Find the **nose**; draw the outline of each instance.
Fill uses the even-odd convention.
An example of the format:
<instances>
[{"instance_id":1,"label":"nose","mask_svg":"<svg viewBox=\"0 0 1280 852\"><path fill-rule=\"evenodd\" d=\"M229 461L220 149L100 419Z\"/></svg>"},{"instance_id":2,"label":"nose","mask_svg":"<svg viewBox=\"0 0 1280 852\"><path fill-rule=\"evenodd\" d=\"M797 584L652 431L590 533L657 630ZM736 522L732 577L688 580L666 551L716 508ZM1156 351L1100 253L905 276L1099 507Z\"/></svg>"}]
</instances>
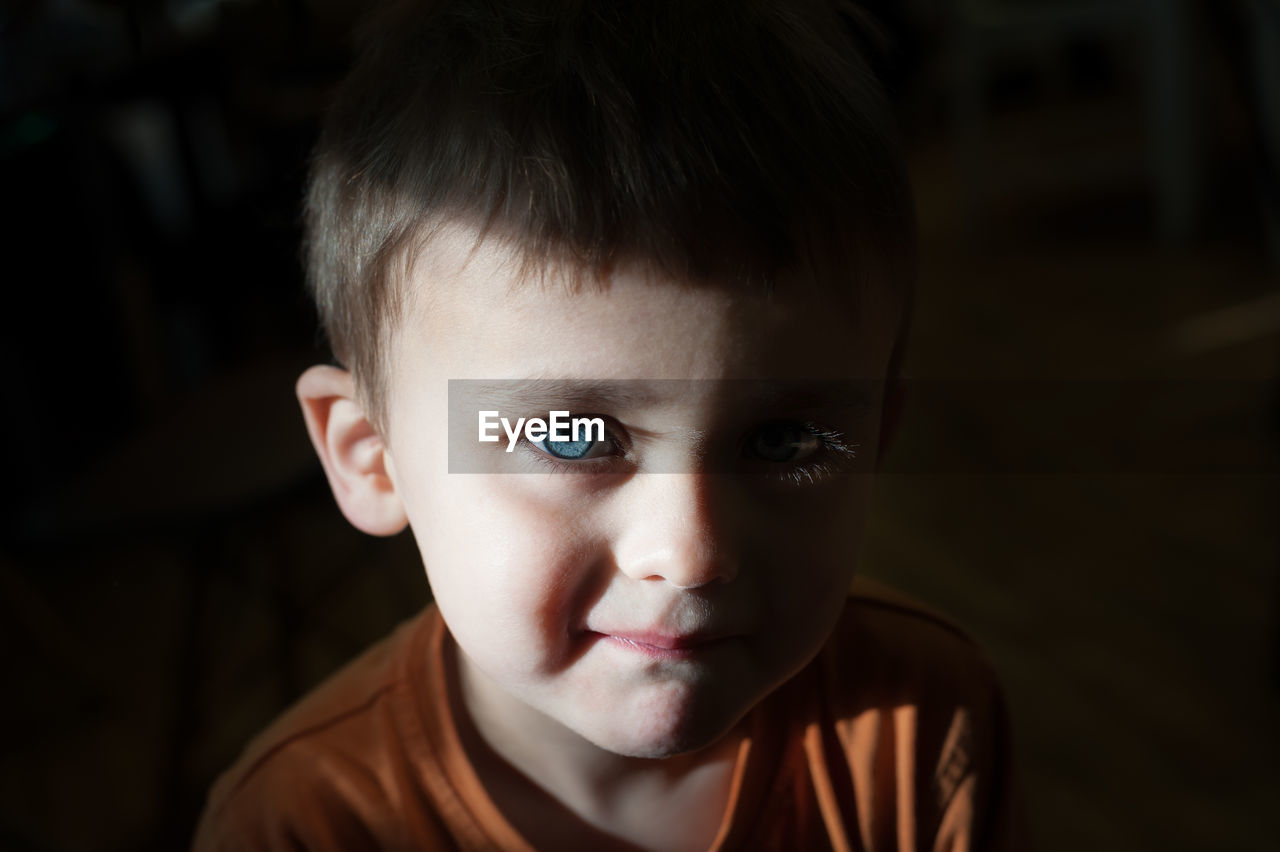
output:
<instances>
[{"instance_id":1,"label":"nose","mask_svg":"<svg viewBox=\"0 0 1280 852\"><path fill-rule=\"evenodd\" d=\"M662 580L680 589L692 589L719 582L731 582L739 573L730 520L723 500L717 499L714 477L704 473L684 474L653 473L641 476L632 484L640 489L625 510L621 534L615 543L615 557L622 573L636 580Z\"/></svg>"}]
</instances>

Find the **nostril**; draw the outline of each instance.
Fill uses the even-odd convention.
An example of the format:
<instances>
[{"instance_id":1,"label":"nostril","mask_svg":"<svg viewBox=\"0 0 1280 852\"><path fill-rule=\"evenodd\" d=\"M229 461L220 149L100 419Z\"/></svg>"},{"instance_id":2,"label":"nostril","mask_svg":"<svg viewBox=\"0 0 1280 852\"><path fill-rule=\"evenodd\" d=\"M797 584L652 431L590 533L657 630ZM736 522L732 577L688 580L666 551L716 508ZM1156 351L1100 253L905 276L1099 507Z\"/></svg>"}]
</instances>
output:
<instances>
[{"instance_id":1,"label":"nostril","mask_svg":"<svg viewBox=\"0 0 1280 852\"><path fill-rule=\"evenodd\" d=\"M625 560L619 560L618 565L624 574L641 581L662 581L682 590L694 589L713 584L730 582L737 577L737 564L720 553L706 554L700 547L697 551L669 548L651 550L643 556Z\"/></svg>"}]
</instances>

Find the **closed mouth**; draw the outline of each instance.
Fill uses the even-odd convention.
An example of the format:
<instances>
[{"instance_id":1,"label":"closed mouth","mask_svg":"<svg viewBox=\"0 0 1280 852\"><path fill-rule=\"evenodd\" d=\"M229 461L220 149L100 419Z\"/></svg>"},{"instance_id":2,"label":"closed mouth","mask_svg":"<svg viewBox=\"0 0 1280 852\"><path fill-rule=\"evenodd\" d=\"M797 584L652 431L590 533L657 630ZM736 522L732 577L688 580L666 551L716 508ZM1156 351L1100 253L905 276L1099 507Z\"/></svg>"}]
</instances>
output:
<instances>
[{"instance_id":1,"label":"closed mouth","mask_svg":"<svg viewBox=\"0 0 1280 852\"><path fill-rule=\"evenodd\" d=\"M650 657L662 659L686 659L724 643L730 636L705 633L679 634L667 634L656 632L593 632L600 639L627 650L635 651Z\"/></svg>"}]
</instances>

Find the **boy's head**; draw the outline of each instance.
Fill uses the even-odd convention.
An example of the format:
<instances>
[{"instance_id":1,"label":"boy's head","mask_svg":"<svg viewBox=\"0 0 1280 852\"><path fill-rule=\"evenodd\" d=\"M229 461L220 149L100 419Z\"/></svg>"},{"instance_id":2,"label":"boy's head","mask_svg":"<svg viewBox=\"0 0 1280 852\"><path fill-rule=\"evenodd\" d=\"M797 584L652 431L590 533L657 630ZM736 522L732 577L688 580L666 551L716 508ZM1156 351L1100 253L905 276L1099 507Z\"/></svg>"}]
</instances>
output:
<instances>
[{"instance_id":1,"label":"boy's head","mask_svg":"<svg viewBox=\"0 0 1280 852\"><path fill-rule=\"evenodd\" d=\"M909 296L913 240L910 194L883 104L861 58L856 17L834 2L396 2L367 31L365 53L339 95L317 151L308 203L309 278L342 370L315 367L298 382L308 426L343 512L359 528L380 535L413 526L438 605L459 648L459 676L467 707L491 742L568 731L617 754L664 757L713 743L747 710L812 658L833 626L850 580L878 439L882 381L892 371ZM450 431L450 416L487 409L515 421L563 409L603 420L603 440L480 443L474 426Z\"/></svg>"},{"instance_id":2,"label":"boy's head","mask_svg":"<svg viewBox=\"0 0 1280 852\"><path fill-rule=\"evenodd\" d=\"M309 280L335 355L353 374L375 424L384 425L388 368L384 357L405 305L405 273L442 224L462 224L515 248L526 273L553 264L590 283L621 263L645 262L680 280L767 286L783 271L821 254L845 266L850 289L878 274L906 294L914 250L911 196L882 96L859 51L867 32L849 5L832 0L731 0L727 2L544 0L536 2L402 0L388 4L364 32L364 50L333 105L315 156L307 209Z\"/></svg>"}]
</instances>

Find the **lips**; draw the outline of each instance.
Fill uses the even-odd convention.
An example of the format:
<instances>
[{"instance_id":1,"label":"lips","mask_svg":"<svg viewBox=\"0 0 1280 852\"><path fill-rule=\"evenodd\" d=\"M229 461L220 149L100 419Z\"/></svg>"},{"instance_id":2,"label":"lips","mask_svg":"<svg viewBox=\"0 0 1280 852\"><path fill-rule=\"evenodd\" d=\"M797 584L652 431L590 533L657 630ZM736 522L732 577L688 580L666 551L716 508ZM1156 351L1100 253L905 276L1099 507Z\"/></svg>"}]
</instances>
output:
<instances>
[{"instance_id":1,"label":"lips","mask_svg":"<svg viewBox=\"0 0 1280 852\"><path fill-rule=\"evenodd\" d=\"M615 647L656 659L688 659L719 646L729 639L728 635L703 632L684 634L672 634L653 631L610 631L594 633L603 641Z\"/></svg>"},{"instance_id":2,"label":"lips","mask_svg":"<svg viewBox=\"0 0 1280 852\"><path fill-rule=\"evenodd\" d=\"M623 641L665 650L680 650L693 648L717 640L713 636L703 633L677 635L646 631L647 632L612 632L604 634Z\"/></svg>"}]
</instances>

